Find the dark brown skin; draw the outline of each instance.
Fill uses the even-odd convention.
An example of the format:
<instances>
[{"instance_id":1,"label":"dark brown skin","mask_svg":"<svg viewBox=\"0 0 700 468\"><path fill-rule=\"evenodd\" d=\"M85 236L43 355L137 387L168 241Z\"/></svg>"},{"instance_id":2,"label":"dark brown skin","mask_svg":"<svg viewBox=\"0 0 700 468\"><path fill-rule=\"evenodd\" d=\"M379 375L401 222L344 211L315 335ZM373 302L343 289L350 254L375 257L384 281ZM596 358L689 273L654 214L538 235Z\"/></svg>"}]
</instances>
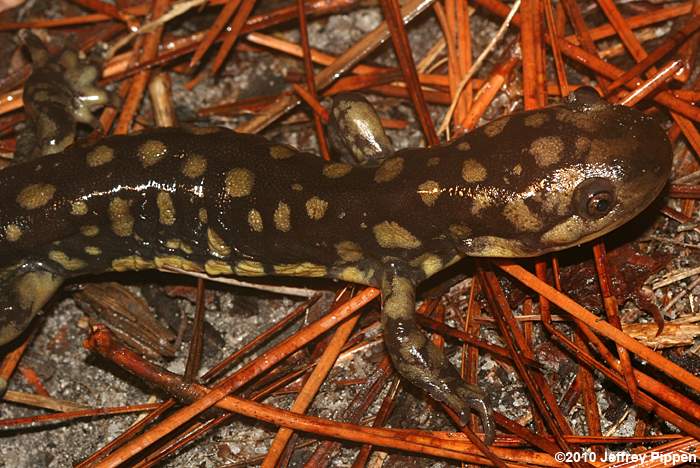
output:
<instances>
[{"instance_id":1,"label":"dark brown skin","mask_svg":"<svg viewBox=\"0 0 700 468\"><path fill-rule=\"evenodd\" d=\"M484 393L464 383L446 358L420 331L414 317L415 285L464 256L532 256L573 246L603 234L634 217L658 195L670 173L670 145L660 126L633 109L608 105L591 91L583 90L563 105L501 118L440 148L401 150L374 168L331 163L253 135L242 135L225 129L156 129L134 135L107 138L93 145L76 146L56 155L0 171L0 319L0 344L16 337L66 278L93 273L173 266L186 270L220 274L326 277L380 287L383 294L385 343L395 366L404 377L456 411L466 424L471 409L480 413L487 440L493 440L494 428Z\"/></svg>"}]
</instances>

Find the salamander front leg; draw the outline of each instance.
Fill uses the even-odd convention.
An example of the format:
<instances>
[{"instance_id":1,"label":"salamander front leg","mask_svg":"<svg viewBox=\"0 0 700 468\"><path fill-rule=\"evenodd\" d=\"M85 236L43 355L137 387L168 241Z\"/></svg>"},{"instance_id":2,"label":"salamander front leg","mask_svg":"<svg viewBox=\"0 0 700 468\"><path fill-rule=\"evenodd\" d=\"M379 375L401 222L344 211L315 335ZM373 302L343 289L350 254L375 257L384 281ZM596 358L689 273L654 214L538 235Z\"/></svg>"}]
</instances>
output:
<instances>
[{"instance_id":1,"label":"salamander front leg","mask_svg":"<svg viewBox=\"0 0 700 468\"><path fill-rule=\"evenodd\" d=\"M376 166L394 153L393 145L388 137L374 108L365 97L357 93L343 93L334 98L327 132L334 152L346 163L359 166Z\"/></svg>"},{"instance_id":2,"label":"salamander front leg","mask_svg":"<svg viewBox=\"0 0 700 468\"><path fill-rule=\"evenodd\" d=\"M470 411L474 410L480 415L487 443L492 443L495 433L492 411L486 400L486 396L480 388L466 383L448 360L441 349L433 344L417 326L415 315L415 287L411 279L395 274L385 275L382 287L383 303L382 319L385 344L395 367L401 375L413 384L427 392L434 399L445 404L458 414L463 424L468 424Z\"/></svg>"},{"instance_id":3,"label":"salamander front leg","mask_svg":"<svg viewBox=\"0 0 700 468\"><path fill-rule=\"evenodd\" d=\"M19 336L28 326L30 322L60 287L64 278L46 268L39 262L32 262L0 271L0 345L4 345Z\"/></svg>"}]
</instances>

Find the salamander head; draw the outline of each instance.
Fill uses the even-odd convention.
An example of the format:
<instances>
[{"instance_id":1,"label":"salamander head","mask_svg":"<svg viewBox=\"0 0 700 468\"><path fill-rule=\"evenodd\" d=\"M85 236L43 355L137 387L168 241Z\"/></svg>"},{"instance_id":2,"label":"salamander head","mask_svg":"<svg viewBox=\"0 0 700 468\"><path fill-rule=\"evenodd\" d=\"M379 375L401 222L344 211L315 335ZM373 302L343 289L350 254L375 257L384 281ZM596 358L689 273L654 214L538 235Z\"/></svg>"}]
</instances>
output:
<instances>
[{"instance_id":1,"label":"salamander head","mask_svg":"<svg viewBox=\"0 0 700 468\"><path fill-rule=\"evenodd\" d=\"M564 105L517 114L497 120L468 135L471 151L489 151L493 156L483 167L481 180L453 188L453 193L463 195L460 210L464 219L456 219L456 225L469 225L469 231L451 230L459 251L466 255L512 257L535 256L581 244L608 233L636 216L658 196L670 175L672 154L670 143L663 130L652 118L628 107L611 105L601 99L590 88L577 91ZM499 136L498 141L489 136L497 131Z\"/></svg>"}]
</instances>

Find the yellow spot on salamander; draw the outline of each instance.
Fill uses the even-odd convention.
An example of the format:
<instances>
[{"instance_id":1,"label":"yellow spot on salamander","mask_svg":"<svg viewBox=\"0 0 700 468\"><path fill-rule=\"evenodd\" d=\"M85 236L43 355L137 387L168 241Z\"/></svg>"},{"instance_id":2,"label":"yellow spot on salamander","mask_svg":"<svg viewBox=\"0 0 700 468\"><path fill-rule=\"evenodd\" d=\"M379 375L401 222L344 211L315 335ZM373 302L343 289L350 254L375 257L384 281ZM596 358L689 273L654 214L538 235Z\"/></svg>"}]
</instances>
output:
<instances>
[{"instance_id":1,"label":"yellow spot on salamander","mask_svg":"<svg viewBox=\"0 0 700 468\"><path fill-rule=\"evenodd\" d=\"M38 183L29 185L20 191L16 199L17 203L23 208L29 210L39 208L47 204L53 197L56 190L55 186L48 184Z\"/></svg>"},{"instance_id":2,"label":"yellow spot on salamander","mask_svg":"<svg viewBox=\"0 0 700 468\"><path fill-rule=\"evenodd\" d=\"M265 272L263 264L259 262L250 260L244 260L236 263L234 269L234 273L238 275L245 276L264 276Z\"/></svg>"},{"instance_id":3,"label":"yellow spot on salamander","mask_svg":"<svg viewBox=\"0 0 700 468\"><path fill-rule=\"evenodd\" d=\"M609 164L614 158L624 158L630 154L634 154L637 150L639 143L637 139L628 137L627 135L617 138L595 139L590 143L590 149L585 162L592 164Z\"/></svg>"},{"instance_id":4,"label":"yellow spot on salamander","mask_svg":"<svg viewBox=\"0 0 700 468\"><path fill-rule=\"evenodd\" d=\"M276 274L286 276L318 277L326 276L327 272L327 268L323 265L319 265L308 262L302 262L304 263L283 264L274 266L274 270Z\"/></svg>"},{"instance_id":5,"label":"yellow spot on salamander","mask_svg":"<svg viewBox=\"0 0 700 468\"><path fill-rule=\"evenodd\" d=\"M471 150L471 146L469 142L465 141L464 141L462 142L461 142L456 145L457 149L461 151L466 151L464 152Z\"/></svg>"},{"instance_id":6,"label":"yellow spot on salamander","mask_svg":"<svg viewBox=\"0 0 700 468\"><path fill-rule=\"evenodd\" d=\"M251 209L248 214L247 219L248 224L251 230L255 232L263 232L263 222L262 217L259 211L255 209Z\"/></svg>"},{"instance_id":7,"label":"yellow spot on salamander","mask_svg":"<svg viewBox=\"0 0 700 468\"><path fill-rule=\"evenodd\" d=\"M538 213L546 215L548 214L553 215L566 216L567 214L571 215L571 203L573 195L573 191L555 191L538 194L533 198L539 204Z\"/></svg>"},{"instance_id":8,"label":"yellow spot on salamander","mask_svg":"<svg viewBox=\"0 0 700 468\"><path fill-rule=\"evenodd\" d=\"M293 156L296 152L295 150L287 146L283 145L274 145L269 148L269 152L271 157L276 160L280 160L287 159Z\"/></svg>"},{"instance_id":9,"label":"yellow spot on salamander","mask_svg":"<svg viewBox=\"0 0 700 468\"><path fill-rule=\"evenodd\" d=\"M112 260L112 269L117 272L130 271L136 271L140 270L151 269L155 267L155 265L153 261L148 260L136 255L131 256L123 257Z\"/></svg>"},{"instance_id":10,"label":"yellow spot on salamander","mask_svg":"<svg viewBox=\"0 0 700 468\"><path fill-rule=\"evenodd\" d=\"M428 180L418 186L418 190L417 191L422 200L426 205L430 207L434 206L441 192L439 183L433 180Z\"/></svg>"},{"instance_id":11,"label":"yellow spot on salamander","mask_svg":"<svg viewBox=\"0 0 700 468\"><path fill-rule=\"evenodd\" d=\"M401 157L394 157L384 161L377 169L374 176L374 182L381 183L389 182L397 177L403 169L404 163L404 159Z\"/></svg>"},{"instance_id":12,"label":"yellow spot on salamander","mask_svg":"<svg viewBox=\"0 0 700 468\"><path fill-rule=\"evenodd\" d=\"M462 224L454 224L450 225L448 229L453 236L458 239L464 239L468 237L471 233L471 229L467 226Z\"/></svg>"},{"instance_id":13,"label":"yellow spot on salamander","mask_svg":"<svg viewBox=\"0 0 700 468\"><path fill-rule=\"evenodd\" d=\"M175 238L173 239L169 239L165 244L167 248L174 250L181 250L187 254L192 254L193 252L192 248L187 244L179 239Z\"/></svg>"},{"instance_id":14,"label":"yellow spot on salamander","mask_svg":"<svg viewBox=\"0 0 700 468\"><path fill-rule=\"evenodd\" d=\"M173 256L169 256L155 257L154 262L155 266L160 269L176 268L190 272L202 272L203 268L197 263L179 256Z\"/></svg>"},{"instance_id":15,"label":"yellow spot on salamander","mask_svg":"<svg viewBox=\"0 0 700 468\"><path fill-rule=\"evenodd\" d=\"M525 126L534 128L538 128L545 124L549 119L549 115L543 112L541 113L535 113L531 114L524 118L523 122Z\"/></svg>"},{"instance_id":16,"label":"yellow spot on salamander","mask_svg":"<svg viewBox=\"0 0 700 468\"><path fill-rule=\"evenodd\" d=\"M157 204L159 212L159 222L164 225L173 225L175 222L175 210L172 198L169 192L160 191L157 196Z\"/></svg>"},{"instance_id":17,"label":"yellow spot on salamander","mask_svg":"<svg viewBox=\"0 0 700 468\"><path fill-rule=\"evenodd\" d=\"M335 248L338 255L343 261L350 262L355 262L361 260L364 256L363 252L361 248L357 243L350 241L343 241L336 244Z\"/></svg>"},{"instance_id":18,"label":"yellow spot on salamander","mask_svg":"<svg viewBox=\"0 0 700 468\"><path fill-rule=\"evenodd\" d=\"M84 225L86 226L81 226L80 229L81 234L87 237L93 237L99 234L99 227L94 225Z\"/></svg>"},{"instance_id":19,"label":"yellow spot on salamander","mask_svg":"<svg viewBox=\"0 0 700 468\"><path fill-rule=\"evenodd\" d=\"M207 224L208 220L208 214L206 209L201 207L198 211L198 217L199 221L203 224Z\"/></svg>"},{"instance_id":20,"label":"yellow spot on salamander","mask_svg":"<svg viewBox=\"0 0 700 468\"><path fill-rule=\"evenodd\" d=\"M66 253L57 250L53 250L48 253L48 258L52 260L60 265L66 270L70 271L74 271L82 269L87 266L86 262L80 259L76 258L72 258L68 257Z\"/></svg>"},{"instance_id":21,"label":"yellow spot on salamander","mask_svg":"<svg viewBox=\"0 0 700 468\"><path fill-rule=\"evenodd\" d=\"M406 229L397 223L392 221L386 221L372 227L375 238L380 246L384 248L393 248L414 249L421 246L421 241L418 239Z\"/></svg>"},{"instance_id":22,"label":"yellow spot on salamander","mask_svg":"<svg viewBox=\"0 0 700 468\"><path fill-rule=\"evenodd\" d=\"M374 270L366 271L360 270L359 268L351 266L345 268L338 274L338 278L345 281L361 284L369 284L374 274Z\"/></svg>"},{"instance_id":23,"label":"yellow spot on salamander","mask_svg":"<svg viewBox=\"0 0 700 468\"><path fill-rule=\"evenodd\" d=\"M225 257L231 254L231 249L223 240L218 234L218 233L211 228L207 228L207 236L209 249L211 253L216 255L220 257Z\"/></svg>"},{"instance_id":24,"label":"yellow spot on salamander","mask_svg":"<svg viewBox=\"0 0 700 468\"><path fill-rule=\"evenodd\" d=\"M71 214L77 216L82 216L88 213L88 208L87 203L81 200L79 200L71 203Z\"/></svg>"},{"instance_id":25,"label":"yellow spot on salamander","mask_svg":"<svg viewBox=\"0 0 700 468\"><path fill-rule=\"evenodd\" d=\"M233 270L230 265L220 260L207 260L204 266L205 272L209 275L213 276L233 274Z\"/></svg>"},{"instance_id":26,"label":"yellow spot on salamander","mask_svg":"<svg viewBox=\"0 0 700 468\"><path fill-rule=\"evenodd\" d=\"M303 191L303 187L302 185L298 183L295 183L291 185L291 189L294 191Z\"/></svg>"},{"instance_id":27,"label":"yellow spot on salamander","mask_svg":"<svg viewBox=\"0 0 700 468\"><path fill-rule=\"evenodd\" d=\"M483 127L483 133L487 136L492 138L499 135L503 130L509 121L509 117L504 117L493 121Z\"/></svg>"},{"instance_id":28,"label":"yellow spot on salamander","mask_svg":"<svg viewBox=\"0 0 700 468\"><path fill-rule=\"evenodd\" d=\"M587 112L578 112L563 108L556 111L555 116L556 120L565 123L570 124L581 130L584 130L590 132L595 132L599 129L598 119L594 119L590 117L591 113ZM592 113L595 115L598 113Z\"/></svg>"},{"instance_id":29,"label":"yellow spot on salamander","mask_svg":"<svg viewBox=\"0 0 700 468\"><path fill-rule=\"evenodd\" d=\"M139 147L137 151L144 167L149 167L154 165L161 161L167 153L167 147L163 142L156 140L148 140Z\"/></svg>"},{"instance_id":30,"label":"yellow spot on salamander","mask_svg":"<svg viewBox=\"0 0 700 468\"><path fill-rule=\"evenodd\" d=\"M97 256L101 255L102 251L99 247L93 246L87 246L83 248L85 249L84 250L88 255Z\"/></svg>"},{"instance_id":31,"label":"yellow spot on salamander","mask_svg":"<svg viewBox=\"0 0 700 468\"><path fill-rule=\"evenodd\" d=\"M89 167L97 167L105 164L113 160L114 156L114 150L108 146L104 145L99 145L93 149L87 154L86 158L86 162Z\"/></svg>"},{"instance_id":32,"label":"yellow spot on salamander","mask_svg":"<svg viewBox=\"0 0 700 468\"><path fill-rule=\"evenodd\" d=\"M440 158L438 157L432 157L428 159L426 163L427 167L431 167L436 166L440 163Z\"/></svg>"},{"instance_id":33,"label":"yellow spot on salamander","mask_svg":"<svg viewBox=\"0 0 700 468\"><path fill-rule=\"evenodd\" d=\"M481 182L485 180L487 176L487 170L482 164L477 161L473 159L468 159L463 162L462 169L462 179L469 183L474 183Z\"/></svg>"},{"instance_id":34,"label":"yellow spot on salamander","mask_svg":"<svg viewBox=\"0 0 700 468\"><path fill-rule=\"evenodd\" d=\"M328 206L328 202L324 200L317 197L313 197L306 201L305 205L308 217L313 220L319 220L323 218Z\"/></svg>"},{"instance_id":35,"label":"yellow spot on salamander","mask_svg":"<svg viewBox=\"0 0 700 468\"><path fill-rule=\"evenodd\" d=\"M15 242L20 239L23 233L20 227L14 224L7 224L4 229L5 231L5 235L6 239L10 242Z\"/></svg>"},{"instance_id":36,"label":"yellow spot on salamander","mask_svg":"<svg viewBox=\"0 0 700 468\"><path fill-rule=\"evenodd\" d=\"M273 214L273 221L275 226L277 230L284 232L288 232L291 228L291 211L290 206L283 202L279 202L278 205Z\"/></svg>"},{"instance_id":37,"label":"yellow spot on salamander","mask_svg":"<svg viewBox=\"0 0 700 468\"><path fill-rule=\"evenodd\" d=\"M564 144L560 137L549 136L538 138L532 142L529 149L530 153L534 156L536 164L540 167L546 167L555 164L560 161L562 153L564 149Z\"/></svg>"},{"instance_id":38,"label":"yellow spot on salamander","mask_svg":"<svg viewBox=\"0 0 700 468\"><path fill-rule=\"evenodd\" d=\"M161 268L166 270L169 268L179 268L180 270L191 271L198 273L201 273L203 270L201 266L191 260L187 260L186 258L180 257L176 255L169 255L164 257L156 257L153 261L157 268Z\"/></svg>"},{"instance_id":39,"label":"yellow spot on salamander","mask_svg":"<svg viewBox=\"0 0 700 468\"><path fill-rule=\"evenodd\" d=\"M250 195L254 184L254 175L250 170L243 168L235 168L227 172L225 179L225 189L228 196L236 198L243 197Z\"/></svg>"},{"instance_id":40,"label":"yellow spot on salamander","mask_svg":"<svg viewBox=\"0 0 700 468\"><path fill-rule=\"evenodd\" d=\"M348 174L352 170L352 166L348 164L344 163L332 163L324 165L322 172L325 177L333 179L342 177Z\"/></svg>"},{"instance_id":41,"label":"yellow spot on salamander","mask_svg":"<svg viewBox=\"0 0 700 468\"><path fill-rule=\"evenodd\" d=\"M520 176L522 173L522 169L523 171L522 165L518 163L512 169L512 173L517 176Z\"/></svg>"},{"instance_id":42,"label":"yellow spot on salamander","mask_svg":"<svg viewBox=\"0 0 700 468\"><path fill-rule=\"evenodd\" d=\"M510 221L517 231L524 232L534 232L538 231L542 228L543 224L542 220L534 213L530 209L523 199L517 198L507 203L503 210L504 217Z\"/></svg>"},{"instance_id":43,"label":"yellow spot on salamander","mask_svg":"<svg viewBox=\"0 0 700 468\"><path fill-rule=\"evenodd\" d=\"M207 166L207 161L205 157L199 154L192 154L187 157L183 163L182 167L182 171L183 175L188 178L195 179L201 177L206 172Z\"/></svg>"},{"instance_id":44,"label":"yellow spot on salamander","mask_svg":"<svg viewBox=\"0 0 700 468\"><path fill-rule=\"evenodd\" d=\"M134 219L130 212L131 201L128 201L119 197L116 197L109 202L109 216L111 223L113 232L120 237L125 237L129 236L133 233Z\"/></svg>"},{"instance_id":45,"label":"yellow spot on salamander","mask_svg":"<svg viewBox=\"0 0 700 468\"><path fill-rule=\"evenodd\" d=\"M424 274L426 278L431 276L440 271L444 268L443 260L438 256L434 254L427 253L418 257L410 262L411 266L420 267Z\"/></svg>"}]
</instances>

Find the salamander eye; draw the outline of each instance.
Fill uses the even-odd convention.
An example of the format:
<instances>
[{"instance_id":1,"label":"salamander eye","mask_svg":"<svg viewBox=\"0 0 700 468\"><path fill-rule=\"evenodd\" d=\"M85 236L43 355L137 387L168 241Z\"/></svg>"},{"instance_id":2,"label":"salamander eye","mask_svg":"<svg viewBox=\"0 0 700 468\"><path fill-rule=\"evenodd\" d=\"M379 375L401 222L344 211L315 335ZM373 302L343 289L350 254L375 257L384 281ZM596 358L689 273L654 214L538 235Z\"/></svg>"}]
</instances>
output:
<instances>
[{"instance_id":1,"label":"salamander eye","mask_svg":"<svg viewBox=\"0 0 700 468\"><path fill-rule=\"evenodd\" d=\"M614 202L614 195L609 192L598 192L590 197L587 204L587 213L592 218L598 218L603 216L611 210Z\"/></svg>"},{"instance_id":2,"label":"salamander eye","mask_svg":"<svg viewBox=\"0 0 700 468\"><path fill-rule=\"evenodd\" d=\"M576 210L580 216L589 219L598 219L603 217L609 213L614 207L616 203L616 198L613 184L609 180L602 178L591 178L583 181L576 187L573 200Z\"/></svg>"}]
</instances>

